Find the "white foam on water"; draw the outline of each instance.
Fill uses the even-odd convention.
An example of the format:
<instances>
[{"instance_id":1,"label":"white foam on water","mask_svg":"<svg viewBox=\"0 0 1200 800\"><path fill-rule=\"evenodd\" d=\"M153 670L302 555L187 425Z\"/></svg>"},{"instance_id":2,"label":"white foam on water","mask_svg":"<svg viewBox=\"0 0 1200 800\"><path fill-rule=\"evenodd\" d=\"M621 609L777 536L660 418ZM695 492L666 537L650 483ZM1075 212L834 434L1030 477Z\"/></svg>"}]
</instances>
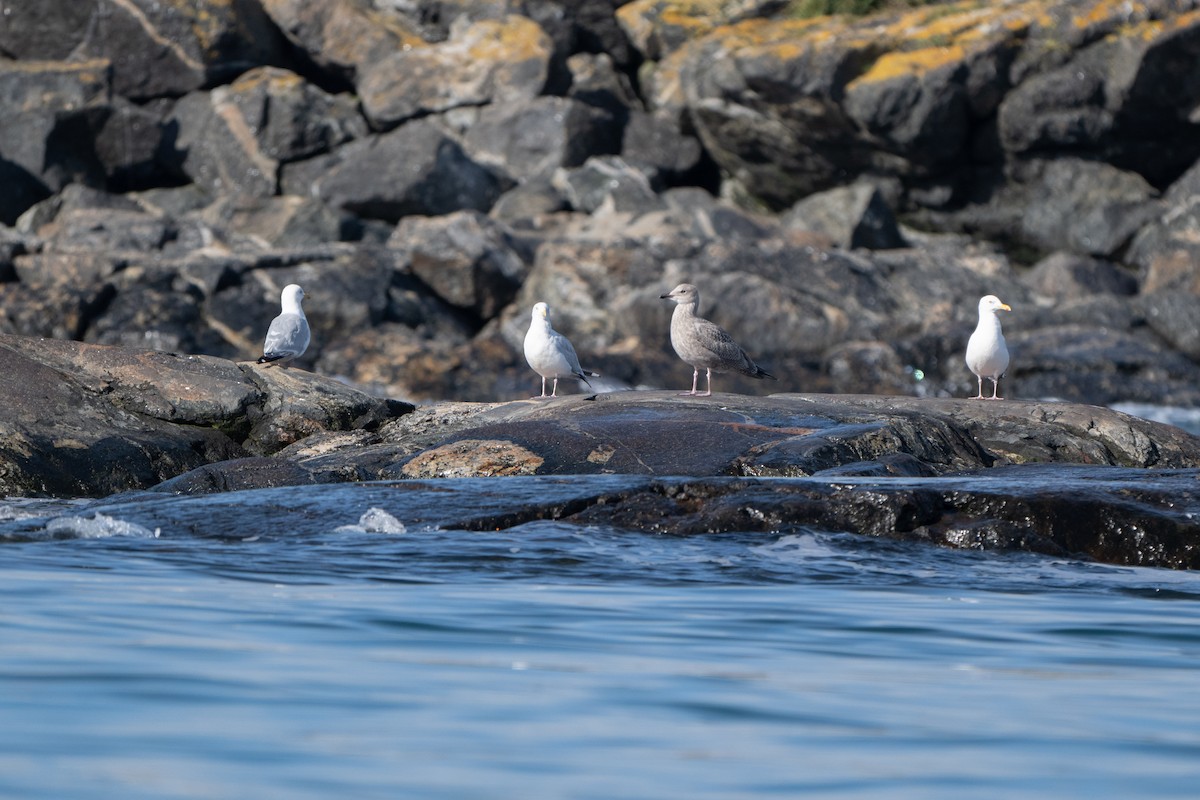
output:
<instances>
[{"instance_id":1,"label":"white foam on water","mask_svg":"<svg viewBox=\"0 0 1200 800\"><path fill-rule=\"evenodd\" d=\"M0 521L17 521L36 518L42 515L34 511L25 509L12 505L0 505Z\"/></svg>"},{"instance_id":2,"label":"white foam on water","mask_svg":"<svg viewBox=\"0 0 1200 800\"><path fill-rule=\"evenodd\" d=\"M1115 403L1110 407L1114 410L1152 421L1174 425L1194 434L1200 434L1200 409L1166 406L1138 403Z\"/></svg>"},{"instance_id":3,"label":"white foam on water","mask_svg":"<svg viewBox=\"0 0 1200 800\"><path fill-rule=\"evenodd\" d=\"M396 535L408 533L406 526L395 517L383 509L373 506L361 515L357 524L340 526L334 530L338 532L354 532L377 533Z\"/></svg>"},{"instance_id":4,"label":"white foam on water","mask_svg":"<svg viewBox=\"0 0 1200 800\"><path fill-rule=\"evenodd\" d=\"M97 539L114 537L149 538L160 538L160 528L152 530L134 523L97 513L93 517L69 516L52 519L45 525L45 532L58 537L73 534L76 538Z\"/></svg>"}]
</instances>

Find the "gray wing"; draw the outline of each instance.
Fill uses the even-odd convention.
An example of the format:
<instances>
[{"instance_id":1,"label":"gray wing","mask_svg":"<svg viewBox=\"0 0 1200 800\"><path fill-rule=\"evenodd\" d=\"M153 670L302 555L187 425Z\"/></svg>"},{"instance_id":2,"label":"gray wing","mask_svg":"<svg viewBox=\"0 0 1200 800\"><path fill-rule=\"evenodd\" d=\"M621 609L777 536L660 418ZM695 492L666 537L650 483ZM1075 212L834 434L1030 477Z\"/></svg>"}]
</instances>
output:
<instances>
[{"instance_id":1,"label":"gray wing","mask_svg":"<svg viewBox=\"0 0 1200 800\"><path fill-rule=\"evenodd\" d=\"M553 347L563 354L567 361L573 373L578 374L582 372L577 355L570 341L565 336L555 331L551 333Z\"/></svg>"},{"instance_id":2,"label":"gray wing","mask_svg":"<svg viewBox=\"0 0 1200 800\"><path fill-rule=\"evenodd\" d=\"M697 318L693 330L697 344L710 352L721 364L720 369L728 370L752 374L757 371L757 367L751 359L726 331L708 320Z\"/></svg>"},{"instance_id":3,"label":"gray wing","mask_svg":"<svg viewBox=\"0 0 1200 800\"><path fill-rule=\"evenodd\" d=\"M263 350L265 356L300 356L308 346L310 336L308 322L304 317L293 314L281 314L272 321L265 338Z\"/></svg>"},{"instance_id":4,"label":"gray wing","mask_svg":"<svg viewBox=\"0 0 1200 800\"><path fill-rule=\"evenodd\" d=\"M586 377L599 377L598 373L583 370L581 366L576 353L570 341L564 336L556 331L552 331L551 335L553 344L564 355L573 374L590 386L592 386Z\"/></svg>"}]
</instances>

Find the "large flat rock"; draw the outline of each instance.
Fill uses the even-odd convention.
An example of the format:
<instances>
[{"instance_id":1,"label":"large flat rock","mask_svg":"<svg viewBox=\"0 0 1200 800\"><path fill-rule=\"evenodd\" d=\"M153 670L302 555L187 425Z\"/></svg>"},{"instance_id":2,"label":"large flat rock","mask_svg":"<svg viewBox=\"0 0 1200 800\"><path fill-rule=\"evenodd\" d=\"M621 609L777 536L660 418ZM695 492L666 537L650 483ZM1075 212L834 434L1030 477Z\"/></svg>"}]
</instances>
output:
<instances>
[{"instance_id":1,"label":"large flat rock","mask_svg":"<svg viewBox=\"0 0 1200 800\"><path fill-rule=\"evenodd\" d=\"M759 397L718 394L710 398L685 397L668 392L621 392L509 403L447 406L443 416L432 410L395 422L382 431L382 444L392 443L400 457L381 471L379 477L432 477L471 474L596 474L802 476L823 474L936 475L1021 463L1066 463L1147 468L1200 466L1200 440L1178 428L1099 407L1057 402L982 401L941 398L788 394ZM482 449L494 453L507 446L515 460L506 472L490 472L469 466Z\"/></svg>"}]
</instances>

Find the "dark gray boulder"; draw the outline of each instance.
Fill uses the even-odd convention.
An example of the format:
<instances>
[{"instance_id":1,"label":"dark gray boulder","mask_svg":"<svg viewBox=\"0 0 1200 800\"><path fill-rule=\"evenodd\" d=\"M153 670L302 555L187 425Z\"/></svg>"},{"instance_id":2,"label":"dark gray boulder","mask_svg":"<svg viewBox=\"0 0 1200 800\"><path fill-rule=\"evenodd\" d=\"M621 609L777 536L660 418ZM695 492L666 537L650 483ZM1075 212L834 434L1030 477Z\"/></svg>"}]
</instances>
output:
<instances>
[{"instance_id":1,"label":"dark gray boulder","mask_svg":"<svg viewBox=\"0 0 1200 800\"><path fill-rule=\"evenodd\" d=\"M553 182L573 209L591 214L604 206L615 212L639 215L664 208L665 204L655 192L646 174L617 156L592 156L582 166L572 169L562 169L555 173Z\"/></svg>"},{"instance_id":2,"label":"dark gray boulder","mask_svg":"<svg viewBox=\"0 0 1200 800\"><path fill-rule=\"evenodd\" d=\"M212 92L195 92L180 99L174 107L170 121L178 132L170 146L179 154L180 170L211 195L229 194L265 197L277 194L279 162L261 151L240 111L227 101L226 91Z\"/></svg>"},{"instance_id":3,"label":"dark gray boulder","mask_svg":"<svg viewBox=\"0 0 1200 800\"><path fill-rule=\"evenodd\" d=\"M569 98L555 97L540 97L526 100L519 99L491 105L481 110L478 117L465 134L464 147L474 160L502 171L516 181L526 181L550 174L555 168L580 166L589 156L598 153L614 153L620 148L618 123L610 111Z\"/></svg>"},{"instance_id":4,"label":"dark gray boulder","mask_svg":"<svg viewBox=\"0 0 1200 800\"><path fill-rule=\"evenodd\" d=\"M1111 256L1117 253L1145 223L1152 219L1159 210L1154 189L1141 176L1101 163L1065 158L1023 165L1018 171L1017 181L1024 187L1026 202L1019 227L1025 241L1043 249L1062 249L1099 256Z\"/></svg>"},{"instance_id":5,"label":"dark gray boulder","mask_svg":"<svg viewBox=\"0 0 1200 800\"><path fill-rule=\"evenodd\" d=\"M495 19L474 20L463 15L451 24L447 41L427 46L399 48L377 61L358 65L357 88L365 113L376 129L386 130L418 116L445 112L455 108L509 102L538 96L546 86L553 44L539 25L524 16L508 15Z\"/></svg>"},{"instance_id":6,"label":"dark gray boulder","mask_svg":"<svg viewBox=\"0 0 1200 800\"><path fill-rule=\"evenodd\" d=\"M394 222L407 215L440 215L464 209L487 211L511 183L470 158L460 145L434 122L422 118L388 133L354 141L326 155L283 166L282 185L284 193L315 196L334 207L345 209L361 216Z\"/></svg>"},{"instance_id":7,"label":"dark gray boulder","mask_svg":"<svg viewBox=\"0 0 1200 800\"><path fill-rule=\"evenodd\" d=\"M514 297L529 269L510 243L510 235L503 226L478 212L465 211L437 218L407 217L401 220L389 241L389 248L403 265L444 301L483 320L496 316Z\"/></svg>"},{"instance_id":8,"label":"dark gray boulder","mask_svg":"<svg viewBox=\"0 0 1200 800\"><path fill-rule=\"evenodd\" d=\"M111 89L111 64L107 60L94 59L82 61L24 62L0 61L0 104L9 109L21 109L20 113L9 114L0 132L0 157L37 183L26 189L26 195L39 189L46 194L55 192L74 181L88 182L99 178L100 168L89 147L79 146L87 137L89 112L106 110Z\"/></svg>"},{"instance_id":9,"label":"dark gray boulder","mask_svg":"<svg viewBox=\"0 0 1200 800\"><path fill-rule=\"evenodd\" d=\"M117 95L134 100L181 95L212 82L229 80L253 66L283 61L283 40L258 3L247 0L178 3L147 0L111 3L94 0L46 0L9 9L3 39L19 44L0 44L0 49L19 53L22 59L105 59L111 64L113 89Z\"/></svg>"},{"instance_id":10,"label":"dark gray boulder","mask_svg":"<svg viewBox=\"0 0 1200 800\"><path fill-rule=\"evenodd\" d=\"M1136 275L1109 261L1060 252L1050 255L1037 263L1022 278L1036 293L1060 302L1067 302L1096 294L1109 294L1127 297L1136 293L1138 287Z\"/></svg>"},{"instance_id":11,"label":"dark gray boulder","mask_svg":"<svg viewBox=\"0 0 1200 800\"><path fill-rule=\"evenodd\" d=\"M629 117L623 131L620 154L623 159L632 166L647 173L656 188L675 185L700 166L703 152L699 141L693 136L685 134L671 121L663 117L635 110L629 111Z\"/></svg>"}]
</instances>

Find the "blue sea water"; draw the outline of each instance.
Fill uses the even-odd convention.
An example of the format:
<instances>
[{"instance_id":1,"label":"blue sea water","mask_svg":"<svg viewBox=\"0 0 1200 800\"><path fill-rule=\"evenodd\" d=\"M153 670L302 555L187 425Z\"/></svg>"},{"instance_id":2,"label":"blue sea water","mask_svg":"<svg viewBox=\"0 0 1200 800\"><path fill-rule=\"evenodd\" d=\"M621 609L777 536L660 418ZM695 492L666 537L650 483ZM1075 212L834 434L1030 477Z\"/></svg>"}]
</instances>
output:
<instances>
[{"instance_id":1,"label":"blue sea water","mask_svg":"<svg viewBox=\"0 0 1200 800\"><path fill-rule=\"evenodd\" d=\"M502 531L469 532L435 522L451 510L576 490L572 481L502 480L452 482L453 489L417 492L400 484L265 490L196 498L136 496L101 504L12 502L0 504L0 792L4 798L718 798L773 797L865 798L1195 798L1200 780L1200 575L1012 553L956 551L809 529L680 537L537 520Z\"/></svg>"}]
</instances>

